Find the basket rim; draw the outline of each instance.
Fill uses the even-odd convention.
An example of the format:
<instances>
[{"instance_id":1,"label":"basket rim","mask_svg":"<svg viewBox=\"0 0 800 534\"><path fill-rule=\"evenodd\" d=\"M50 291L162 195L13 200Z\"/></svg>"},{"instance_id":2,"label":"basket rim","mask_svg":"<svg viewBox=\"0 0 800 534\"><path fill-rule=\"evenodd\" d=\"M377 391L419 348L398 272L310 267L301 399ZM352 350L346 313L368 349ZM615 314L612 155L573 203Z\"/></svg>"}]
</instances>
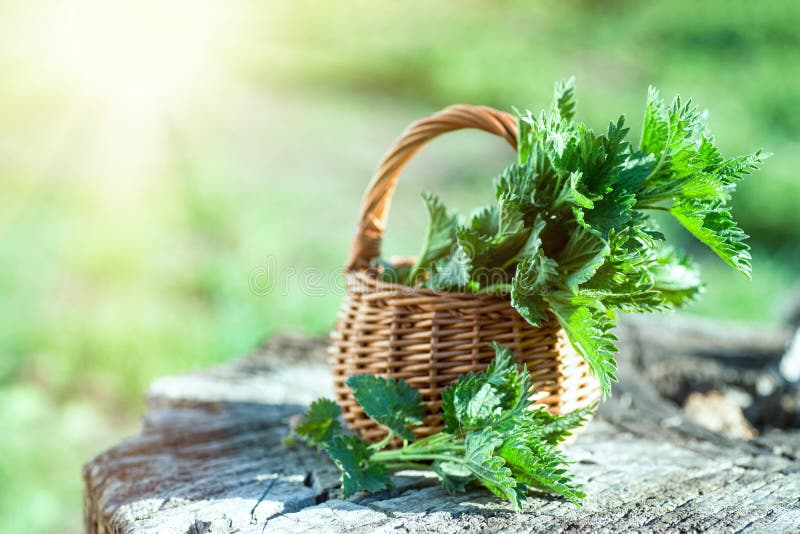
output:
<instances>
[{"instance_id":1,"label":"basket rim","mask_svg":"<svg viewBox=\"0 0 800 534\"><path fill-rule=\"evenodd\" d=\"M477 300L487 302L510 302L510 296L498 294L482 294L459 291L455 292L419 287L415 287L393 282L386 282L378 279L373 266L367 267L356 267L345 271L345 276L349 279L356 279L366 286L375 293L398 293L408 297L418 296L423 297L438 297L443 299L464 300ZM415 261L415 257L404 257L397 256L388 258L388 262L394 266ZM347 292L350 292L349 283Z\"/></svg>"}]
</instances>

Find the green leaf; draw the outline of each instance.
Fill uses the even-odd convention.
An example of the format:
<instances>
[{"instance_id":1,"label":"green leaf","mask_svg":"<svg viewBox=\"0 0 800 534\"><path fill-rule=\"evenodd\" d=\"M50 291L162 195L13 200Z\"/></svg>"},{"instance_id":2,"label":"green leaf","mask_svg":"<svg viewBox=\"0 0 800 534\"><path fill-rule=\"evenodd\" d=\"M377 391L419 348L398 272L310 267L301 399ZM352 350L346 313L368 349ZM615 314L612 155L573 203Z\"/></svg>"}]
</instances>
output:
<instances>
[{"instance_id":1,"label":"green leaf","mask_svg":"<svg viewBox=\"0 0 800 534\"><path fill-rule=\"evenodd\" d=\"M676 204L670 209L670 213L691 233L698 239L705 244L721 258L749 278L751 277L751 262L750 248L745 241L748 237L736 224L732 217L731 212L721 202L715 201L706 202L696 201L683 201Z\"/></svg>"},{"instance_id":2,"label":"green leaf","mask_svg":"<svg viewBox=\"0 0 800 534\"><path fill-rule=\"evenodd\" d=\"M452 495L458 492L462 492L466 491L466 486L475 479L474 475L463 463L443 461L438 460L433 463L434 472L440 477L443 486L448 493Z\"/></svg>"},{"instance_id":3,"label":"green leaf","mask_svg":"<svg viewBox=\"0 0 800 534\"><path fill-rule=\"evenodd\" d=\"M563 204L569 204L578 207L588 209L592 209L594 205L593 201L579 191L579 186L581 182L582 174L580 171L572 171L563 182L552 205L554 209Z\"/></svg>"},{"instance_id":4,"label":"green leaf","mask_svg":"<svg viewBox=\"0 0 800 534\"><path fill-rule=\"evenodd\" d=\"M531 124L532 120L530 110L523 114L513 107L513 111L517 118L517 142L518 164L521 165L526 164L531 155L532 145L532 137Z\"/></svg>"},{"instance_id":5,"label":"green leaf","mask_svg":"<svg viewBox=\"0 0 800 534\"><path fill-rule=\"evenodd\" d=\"M685 228L733 267L749 277L751 269L749 247L745 242L746 234L736 225L726 204L737 181L744 175L758 168L767 155L759 151L747 156L724 160L713 143L705 126L704 117L690 102L683 104L677 96L667 108L655 90L651 88L649 96L640 148L644 152L652 154L656 162L651 172L638 193L637 204L643 208L667 208Z\"/></svg>"},{"instance_id":6,"label":"green leaf","mask_svg":"<svg viewBox=\"0 0 800 534\"><path fill-rule=\"evenodd\" d=\"M432 266L430 278L426 282L424 286L431 289L450 291L460 291L465 289L469 283L472 271L472 261L460 246L456 246L452 254L444 260L438 261Z\"/></svg>"},{"instance_id":7,"label":"green leaf","mask_svg":"<svg viewBox=\"0 0 800 534\"><path fill-rule=\"evenodd\" d=\"M466 448L464 462L468 470L488 489L494 494L511 502L515 510L520 510L525 499L526 488L517 486L517 482L512 475L511 469L506 466L503 458L494 455L495 450L502 445L503 439L491 430L485 430L481 432L472 432L467 435L465 441Z\"/></svg>"},{"instance_id":8,"label":"green leaf","mask_svg":"<svg viewBox=\"0 0 800 534\"><path fill-rule=\"evenodd\" d=\"M458 226L458 219L456 215L448 211L439 198L430 192L422 195L428 211L428 224L422 248L415 263L410 270L406 281L407 285L415 285L419 278L423 278L432 264L437 260L446 256L452 252L455 241L456 230Z\"/></svg>"},{"instance_id":9,"label":"green leaf","mask_svg":"<svg viewBox=\"0 0 800 534\"><path fill-rule=\"evenodd\" d=\"M460 428L458 433L440 432L403 445L396 449L383 448L385 443L370 446L356 437L340 434L334 435L325 445L325 449L342 472L343 495L348 498L360 490L379 491L389 487L388 469L428 469L438 474L445 489L451 493L465 490L467 483L478 481L496 495L511 502L515 509L520 510L530 488L563 495L577 504L583 496L566 471L567 461L552 446L562 440L574 428L582 424L592 407L559 417L540 409L532 409L530 376L526 369L520 369L510 350L495 344L496 357L483 373L461 375L456 383L447 388L443 397L443 414L446 424ZM362 392L387 389L387 381L378 378L377 386L366 382ZM326 403L314 403L319 414L331 415L334 410Z\"/></svg>"},{"instance_id":10,"label":"green leaf","mask_svg":"<svg viewBox=\"0 0 800 534\"><path fill-rule=\"evenodd\" d=\"M585 305L576 305L554 296L548 299L552 310L564 329L572 345L586 360L592 371L599 380L604 397L611 395L611 385L616 379L615 372L617 367L614 355L617 349L614 343L618 339L609 331L614 327L614 323L604 311L593 309Z\"/></svg>"},{"instance_id":11,"label":"green leaf","mask_svg":"<svg viewBox=\"0 0 800 534\"><path fill-rule=\"evenodd\" d=\"M511 350L493 344L496 354L495 358L486 370L475 374L471 373L460 376L458 380L449 385L442 394L442 415L446 432L453 434L460 435L469 431L497 424L523 410L530 404L530 376L526 369L520 370Z\"/></svg>"},{"instance_id":12,"label":"green leaf","mask_svg":"<svg viewBox=\"0 0 800 534\"><path fill-rule=\"evenodd\" d=\"M373 268L375 268L378 273L379 279L383 282L393 284L403 284L407 282L409 272L411 268L411 265L395 265L384 259L378 258L373 261Z\"/></svg>"},{"instance_id":13,"label":"green leaf","mask_svg":"<svg viewBox=\"0 0 800 534\"><path fill-rule=\"evenodd\" d=\"M558 259L559 270L565 276L564 283L568 290L576 292L579 285L591 279L610 253L610 244L594 231L578 226L571 234L565 246Z\"/></svg>"},{"instance_id":14,"label":"green leaf","mask_svg":"<svg viewBox=\"0 0 800 534\"><path fill-rule=\"evenodd\" d=\"M664 247L659 253L657 261L651 269L654 277L653 289L658 292L661 299L668 305L672 307L678 307L697 298L704 290L697 267L688 256L669 247Z\"/></svg>"},{"instance_id":15,"label":"green leaf","mask_svg":"<svg viewBox=\"0 0 800 534\"><path fill-rule=\"evenodd\" d=\"M406 440L411 440L415 439L413 432L409 429L408 425L421 425L425 410L420 394L404 381L363 374L350 376L345 383L351 389L356 400L364 410L368 417L391 430L394 434Z\"/></svg>"},{"instance_id":16,"label":"green leaf","mask_svg":"<svg viewBox=\"0 0 800 534\"><path fill-rule=\"evenodd\" d=\"M476 210L471 214L468 227L484 237L491 237L495 235L499 228L499 210L497 205L493 204Z\"/></svg>"},{"instance_id":17,"label":"green leaf","mask_svg":"<svg viewBox=\"0 0 800 534\"><path fill-rule=\"evenodd\" d=\"M669 143L670 131L668 114L663 101L660 96L659 91L651 85L648 89L647 102L645 112L644 122L640 144L640 150L653 154L660 154L665 150Z\"/></svg>"},{"instance_id":18,"label":"green leaf","mask_svg":"<svg viewBox=\"0 0 800 534\"><path fill-rule=\"evenodd\" d=\"M732 183L739 180L745 175L759 169L765 160L773 155L759 150L751 154L738 157L727 160L721 163L717 170L718 175L727 183Z\"/></svg>"},{"instance_id":19,"label":"green leaf","mask_svg":"<svg viewBox=\"0 0 800 534\"><path fill-rule=\"evenodd\" d=\"M519 200L511 195L503 195L498 202L498 217L497 232L491 236L487 236L484 232L484 228L479 229L460 227L457 232L457 239L459 245L470 259L473 268L482 270L490 267L498 267L502 272L502 266L515 257L520 250L525 246L531 234L532 228L525 226L524 214L521 209Z\"/></svg>"},{"instance_id":20,"label":"green leaf","mask_svg":"<svg viewBox=\"0 0 800 534\"><path fill-rule=\"evenodd\" d=\"M568 79L557 82L554 88L554 110L558 112L561 118L571 120L575 114L575 76Z\"/></svg>"},{"instance_id":21,"label":"green leaf","mask_svg":"<svg viewBox=\"0 0 800 534\"><path fill-rule=\"evenodd\" d=\"M585 497L585 493L580 490L580 485L574 483L571 477L562 466L566 463L565 458L551 446L545 442L526 436L515 434L507 437L503 442L498 452L510 469L518 485L523 484L550 493L562 495L578 506Z\"/></svg>"},{"instance_id":22,"label":"green leaf","mask_svg":"<svg viewBox=\"0 0 800 534\"><path fill-rule=\"evenodd\" d=\"M321 398L312 403L303 420L295 429L295 433L310 445L315 446L323 445L327 442L335 435L341 432L341 425L339 418L341 415L341 410L337 403L329 399Z\"/></svg>"},{"instance_id":23,"label":"green leaf","mask_svg":"<svg viewBox=\"0 0 800 534\"><path fill-rule=\"evenodd\" d=\"M547 305L543 297L554 287L558 285L557 261L546 257L540 250L533 256L529 256L518 265L516 274L512 282L511 299L512 306L533 326L537 326L548 319L546 311Z\"/></svg>"},{"instance_id":24,"label":"green leaf","mask_svg":"<svg viewBox=\"0 0 800 534\"><path fill-rule=\"evenodd\" d=\"M342 492L345 499L349 498L359 491L375 492L390 488L391 484L386 467L382 464L369 461L372 453L366 443L354 436L338 435L325 445L325 450L341 471Z\"/></svg>"},{"instance_id":25,"label":"green leaf","mask_svg":"<svg viewBox=\"0 0 800 534\"><path fill-rule=\"evenodd\" d=\"M557 445L570 435L573 430L583 425L598 406L594 405L582 409L573 411L563 415L552 414L543 408L528 410L514 421L519 432L536 439L541 440L551 445Z\"/></svg>"}]
</instances>

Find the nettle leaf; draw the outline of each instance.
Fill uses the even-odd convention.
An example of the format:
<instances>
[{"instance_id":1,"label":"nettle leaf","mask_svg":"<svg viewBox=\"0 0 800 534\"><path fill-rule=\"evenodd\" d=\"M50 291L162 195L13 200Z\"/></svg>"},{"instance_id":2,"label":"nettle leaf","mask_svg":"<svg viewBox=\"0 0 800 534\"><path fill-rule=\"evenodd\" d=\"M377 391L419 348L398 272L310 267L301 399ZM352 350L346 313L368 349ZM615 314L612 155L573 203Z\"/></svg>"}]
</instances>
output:
<instances>
[{"instance_id":1,"label":"nettle leaf","mask_svg":"<svg viewBox=\"0 0 800 534\"><path fill-rule=\"evenodd\" d=\"M580 485L573 482L571 477L566 471L563 466L567 461L558 451L544 441L540 441L530 437L517 434L506 437L497 453L505 460L506 465L510 468L519 488L523 484L544 491L562 495L578 506L585 495L580 489Z\"/></svg>"},{"instance_id":2,"label":"nettle leaf","mask_svg":"<svg viewBox=\"0 0 800 534\"><path fill-rule=\"evenodd\" d=\"M729 159L721 163L716 171L720 178L727 183L731 184L743 178L743 176L758 170L766 159L772 156L773 154L759 150L752 154Z\"/></svg>"},{"instance_id":3,"label":"nettle leaf","mask_svg":"<svg viewBox=\"0 0 800 534\"><path fill-rule=\"evenodd\" d=\"M495 235L499 228L499 211L498 206L493 204L476 210L470 217L468 227L484 237L491 237Z\"/></svg>"},{"instance_id":4,"label":"nettle leaf","mask_svg":"<svg viewBox=\"0 0 800 534\"><path fill-rule=\"evenodd\" d=\"M515 509L520 510L530 488L561 495L577 503L584 497L565 469L568 461L550 446L562 440L570 430L583 423L591 408L562 416L550 414L542 409L532 409L530 376L526 369L520 370L510 350L495 344L496 357L485 372L460 376L456 384L446 391L443 416L448 423L473 425L462 433L440 432L412 442L404 442L400 448L388 448L389 439L370 445L356 437L338 433L323 446L342 473L342 488L345 499L360 491L380 491L390 487L389 470L403 469L430 470L439 476L445 489L451 493L465 491L467 484L480 483L496 495L511 502ZM324 419L336 411L327 401L314 404L318 419ZM377 389L387 389L385 380ZM372 384L361 391L376 389Z\"/></svg>"},{"instance_id":5,"label":"nettle leaf","mask_svg":"<svg viewBox=\"0 0 800 534\"><path fill-rule=\"evenodd\" d=\"M320 446L325 444L335 435L341 432L341 425L339 418L341 415L341 409L335 402L329 399L322 398L313 402L305 415L304 420L294 429L295 433L310 445L315 446Z\"/></svg>"},{"instance_id":6,"label":"nettle leaf","mask_svg":"<svg viewBox=\"0 0 800 534\"><path fill-rule=\"evenodd\" d=\"M471 373L462 376L455 382L449 385L442 394L442 414L444 421L445 431L453 434L460 435L475 429L487 427L502 422L527 407L530 401L530 376L527 370L520 371L512 352L494 343L496 357L486 370L475 374Z\"/></svg>"},{"instance_id":7,"label":"nettle leaf","mask_svg":"<svg viewBox=\"0 0 800 534\"><path fill-rule=\"evenodd\" d=\"M637 312L645 311L656 311L666 307L662 296L654 286L653 267L657 257L652 253L653 239L644 227L629 227L620 233L612 232L609 237L609 241L611 252L607 260L589 281L582 285L574 295L588 300L591 307L593 301L598 302L606 308Z\"/></svg>"},{"instance_id":8,"label":"nettle leaf","mask_svg":"<svg viewBox=\"0 0 800 534\"><path fill-rule=\"evenodd\" d=\"M434 472L440 477L443 486L448 493L452 495L458 492L462 492L466 491L466 486L476 478L473 474L463 463L451 461L451 462L438 460L433 463Z\"/></svg>"},{"instance_id":9,"label":"nettle leaf","mask_svg":"<svg viewBox=\"0 0 800 534\"><path fill-rule=\"evenodd\" d=\"M464 290L469 283L472 271L472 261L461 246L456 246L455 250L447 259L436 262L432 267L430 277L424 285L427 288L450 291L457 291Z\"/></svg>"},{"instance_id":10,"label":"nettle leaf","mask_svg":"<svg viewBox=\"0 0 800 534\"><path fill-rule=\"evenodd\" d=\"M510 469L502 457L494 455L496 449L502 445L503 439L492 430L485 430L481 432L474 432L467 434L465 441L465 466L482 484L494 494L511 502L515 510L520 510L526 497L527 490L524 486L519 487Z\"/></svg>"},{"instance_id":11,"label":"nettle leaf","mask_svg":"<svg viewBox=\"0 0 800 534\"><path fill-rule=\"evenodd\" d=\"M514 110L518 120L518 159L502 171L495 182L496 204L476 210L465 224L453 230L454 219L434 196L427 198L432 223L419 265L407 274L412 285L442 290L509 296L512 304L527 321L536 327L557 310L577 351L589 360L608 394L614 366L611 313L619 311L640 313L674 308L698 296L702 288L692 263L682 257L661 254L666 237L656 229L651 209L669 213L731 266L750 276L750 254L747 237L734 221L728 204L741 177L759 168L768 154L758 151L742 157L723 158L706 125L706 114L689 101L677 97L666 103L655 88L649 88L641 139L636 149L629 143L625 116L609 122L605 132L596 132L575 118L574 79L556 83L553 107L537 112ZM442 235L441 246L431 246L431 235ZM385 273L402 275L387 268Z\"/></svg>"},{"instance_id":12,"label":"nettle leaf","mask_svg":"<svg viewBox=\"0 0 800 534\"><path fill-rule=\"evenodd\" d=\"M526 164L530 158L534 140L532 134L532 126L533 118L531 113L528 109L523 113L512 107L514 113L517 118L517 162L520 166Z\"/></svg>"},{"instance_id":13,"label":"nettle leaf","mask_svg":"<svg viewBox=\"0 0 800 534\"><path fill-rule=\"evenodd\" d=\"M653 289L657 291L661 299L669 306L678 307L694 300L704 291L704 286L701 281L698 268L687 255L670 247L664 247L659 253L656 263L651 267L654 280Z\"/></svg>"},{"instance_id":14,"label":"nettle leaf","mask_svg":"<svg viewBox=\"0 0 800 534\"><path fill-rule=\"evenodd\" d=\"M554 110L558 112L561 118L569 120L574 117L576 105L575 100L575 76L568 79L557 82L554 88Z\"/></svg>"},{"instance_id":15,"label":"nettle leaf","mask_svg":"<svg viewBox=\"0 0 800 534\"><path fill-rule=\"evenodd\" d=\"M654 86L649 86L648 91L642 135L640 141L640 150L653 154L659 154L663 152L669 144L670 132L669 120L667 110L658 90Z\"/></svg>"},{"instance_id":16,"label":"nettle leaf","mask_svg":"<svg viewBox=\"0 0 800 534\"><path fill-rule=\"evenodd\" d=\"M560 272L565 276L564 283L569 291L576 292L579 285L592 278L599 268L605 261L610 252L609 243L594 231L578 226L571 234L563 250L560 255L558 263Z\"/></svg>"},{"instance_id":17,"label":"nettle leaf","mask_svg":"<svg viewBox=\"0 0 800 534\"><path fill-rule=\"evenodd\" d=\"M567 178L563 180L560 188L557 192L553 205L554 210L563 204L569 204L578 207L588 209L592 209L594 205L593 201L578 190L581 183L582 175L581 171L574 171L569 174Z\"/></svg>"},{"instance_id":18,"label":"nettle leaf","mask_svg":"<svg viewBox=\"0 0 800 534\"><path fill-rule=\"evenodd\" d=\"M650 90L640 150L652 154L656 163L638 193L637 203L644 208L667 208L674 217L698 239L709 247L726 262L750 278L750 250L745 241L747 236L735 223L726 204L737 180L742 176L758 168L767 155L759 151L747 156L724 160L710 138L705 125L704 116L689 102L683 104L678 96L667 108L654 89Z\"/></svg>"},{"instance_id":19,"label":"nettle leaf","mask_svg":"<svg viewBox=\"0 0 800 534\"><path fill-rule=\"evenodd\" d=\"M534 439L541 440L551 445L557 445L570 435L573 430L583 425L598 406L594 405L562 415L552 414L542 407L527 411L514 420L515 427L520 434Z\"/></svg>"},{"instance_id":20,"label":"nettle leaf","mask_svg":"<svg viewBox=\"0 0 800 534\"><path fill-rule=\"evenodd\" d=\"M410 270L407 279L407 285L414 285L419 277L423 276L435 261L448 255L453 250L458 222L458 217L453 213L449 212L439 198L430 192L422 195L428 211L428 224L422 248L415 263Z\"/></svg>"},{"instance_id":21,"label":"nettle leaf","mask_svg":"<svg viewBox=\"0 0 800 534\"><path fill-rule=\"evenodd\" d=\"M416 438L408 425L421 425L425 410L420 394L408 385L405 381L385 378L371 375L353 375L347 379L346 384L351 389L356 400L364 410L368 417L391 430L394 434L405 440L412 440Z\"/></svg>"},{"instance_id":22,"label":"nettle leaf","mask_svg":"<svg viewBox=\"0 0 800 534\"><path fill-rule=\"evenodd\" d=\"M530 375L526 368L520 368L511 350L501 346L497 343L491 343L492 347L495 351L495 357L488 367L485 374L487 382L496 387L500 394L504 410L516 413L527 407L530 401Z\"/></svg>"},{"instance_id":23,"label":"nettle leaf","mask_svg":"<svg viewBox=\"0 0 800 534\"><path fill-rule=\"evenodd\" d=\"M538 158L523 164L514 164L507 166L495 180L495 194L498 201L503 198L512 199L517 202L519 206L529 208L534 202L534 198L541 172L537 167L537 163L542 162L542 158Z\"/></svg>"},{"instance_id":24,"label":"nettle leaf","mask_svg":"<svg viewBox=\"0 0 800 534\"><path fill-rule=\"evenodd\" d=\"M616 381L615 371L617 367L614 353L618 350L615 345L617 338L611 333L614 323L605 311L591 308L587 305L576 305L567 301L562 297L553 295L548 301L554 314L564 329L572 345L576 350L588 363L592 371L598 379L604 396L611 395L611 383Z\"/></svg>"},{"instance_id":25,"label":"nettle leaf","mask_svg":"<svg viewBox=\"0 0 800 534\"><path fill-rule=\"evenodd\" d=\"M345 499L349 498L359 491L375 492L390 488L391 484L387 468L381 463L369 462L372 452L366 443L354 436L340 435L335 437L324 446L326 451L342 473L342 492Z\"/></svg>"},{"instance_id":26,"label":"nettle leaf","mask_svg":"<svg viewBox=\"0 0 800 534\"><path fill-rule=\"evenodd\" d=\"M478 230L472 228L460 227L457 232L457 239L459 245L470 259L474 268L500 267L516 256L519 251L525 246L531 233L532 229L526 226L524 220L524 214L521 209L519 201L512 195L503 195L498 202L498 213L497 232L491 236L487 236L482 229Z\"/></svg>"},{"instance_id":27,"label":"nettle leaf","mask_svg":"<svg viewBox=\"0 0 800 534\"><path fill-rule=\"evenodd\" d=\"M541 215L537 215L530 232L528 238L522 247L511 261L514 263L518 263L538 253L542 245L541 232L545 227L546 223ZM506 262L508 266L510 262Z\"/></svg>"},{"instance_id":28,"label":"nettle leaf","mask_svg":"<svg viewBox=\"0 0 800 534\"><path fill-rule=\"evenodd\" d=\"M748 237L736 224L732 217L731 212L719 201L704 202L695 200L678 202L669 211L689 232L706 245L721 258L749 278L751 277L751 258L749 245L745 242Z\"/></svg>"},{"instance_id":29,"label":"nettle leaf","mask_svg":"<svg viewBox=\"0 0 800 534\"><path fill-rule=\"evenodd\" d=\"M637 213L633 211L636 201L635 195L620 187L609 192L601 199L594 201L594 209L576 211L576 217L579 223L588 231L595 234L602 239L608 241L612 232L616 232L636 224Z\"/></svg>"},{"instance_id":30,"label":"nettle leaf","mask_svg":"<svg viewBox=\"0 0 800 534\"><path fill-rule=\"evenodd\" d=\"M517 267L516 274L512 282L511 297L512 306L532 325L537 326L548 319L546 311L547 307L544 297L550 290L558 284L557 261L547 257L539 250L536 255L527 257Z\"/></svg>"}]
</instances>

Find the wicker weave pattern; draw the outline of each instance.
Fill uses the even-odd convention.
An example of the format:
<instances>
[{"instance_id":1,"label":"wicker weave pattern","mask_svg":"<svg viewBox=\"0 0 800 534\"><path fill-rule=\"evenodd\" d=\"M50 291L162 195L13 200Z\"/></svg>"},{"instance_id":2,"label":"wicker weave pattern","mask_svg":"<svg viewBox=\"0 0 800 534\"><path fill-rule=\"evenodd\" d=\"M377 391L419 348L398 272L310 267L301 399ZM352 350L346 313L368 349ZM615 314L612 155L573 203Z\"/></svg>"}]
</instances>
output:
<instances>
[{"instance_id":1,"label":"wicker weave pattern","mask_svg":"<svg viewBox=\"0 0 800 534\"><path fill-rule=\"evenodd\" d=\"M348 263L348 289L332 336L331 357L335 392L346 422L365 439L375 441L384 438L387 432L367 418L344 383L349 375L366 373L405 380L421 393L428 411L423 425L414 430L419 438L440 431L442 422L438 415L441 391L460 374L485 369L495 356L489 343L494 341L513 350L519 362L528 365L538 402L554 413L562 413L594 404L600 397L600 388L585 362L571 347L557 322L552 320L537 328L530 326L511 305L508 298L488 295L449 293L380 282L368 268L369 260L378 255L390 203L399 173L414 154L428 141L442 133L464 128L476 128L503 137L512 147L516 148L516 121L511 115L490 108L469 106L453 106L411 125L395 144L379 167L365 194L357 232Z\"/></svg>"}]
</instances>

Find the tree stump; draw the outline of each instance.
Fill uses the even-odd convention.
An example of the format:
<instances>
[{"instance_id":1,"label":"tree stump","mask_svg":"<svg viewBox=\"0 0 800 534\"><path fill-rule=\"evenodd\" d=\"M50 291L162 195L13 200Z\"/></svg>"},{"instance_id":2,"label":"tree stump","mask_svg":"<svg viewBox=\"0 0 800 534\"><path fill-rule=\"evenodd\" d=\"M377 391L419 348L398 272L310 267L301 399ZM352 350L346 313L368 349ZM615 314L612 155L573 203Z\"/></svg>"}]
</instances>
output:
<instances>
[{"instance_id":1,"label":"tree stump","mask_svg":"<svg viewBox=\"0 0 800 534\"><path fill-rule=\"evenodd\" d=\"M677 531L768 532L798 531L800 523L800 431L792 408L773 409L786 396L796 399L797 391L779 383L773 373L791 333L669 319L628 321L621 329L620 382L593 422L566 451L588 496L582 508L544 495L531 498L523 513L516 513L482 489L450 497L433 477L411 472L397 473L393 490L342 501L338 473L326 456L302 445L288 446L282 442L290 418L303 412L312 399L332 393L323 340L281 335L252 355L234 363L191 374L160 379L151 386L141 433L92 459L84 468L86 530L93 533L320 532L418 532L471 530L512 532L599 531L635 530L657 532ZM712 391L751 396L751 404L741 412L761 434L753 440L736 439L691 422L681 408L691 393ZM764 380L776 382L768 392Z\"/></svg>"}]
</instances>

